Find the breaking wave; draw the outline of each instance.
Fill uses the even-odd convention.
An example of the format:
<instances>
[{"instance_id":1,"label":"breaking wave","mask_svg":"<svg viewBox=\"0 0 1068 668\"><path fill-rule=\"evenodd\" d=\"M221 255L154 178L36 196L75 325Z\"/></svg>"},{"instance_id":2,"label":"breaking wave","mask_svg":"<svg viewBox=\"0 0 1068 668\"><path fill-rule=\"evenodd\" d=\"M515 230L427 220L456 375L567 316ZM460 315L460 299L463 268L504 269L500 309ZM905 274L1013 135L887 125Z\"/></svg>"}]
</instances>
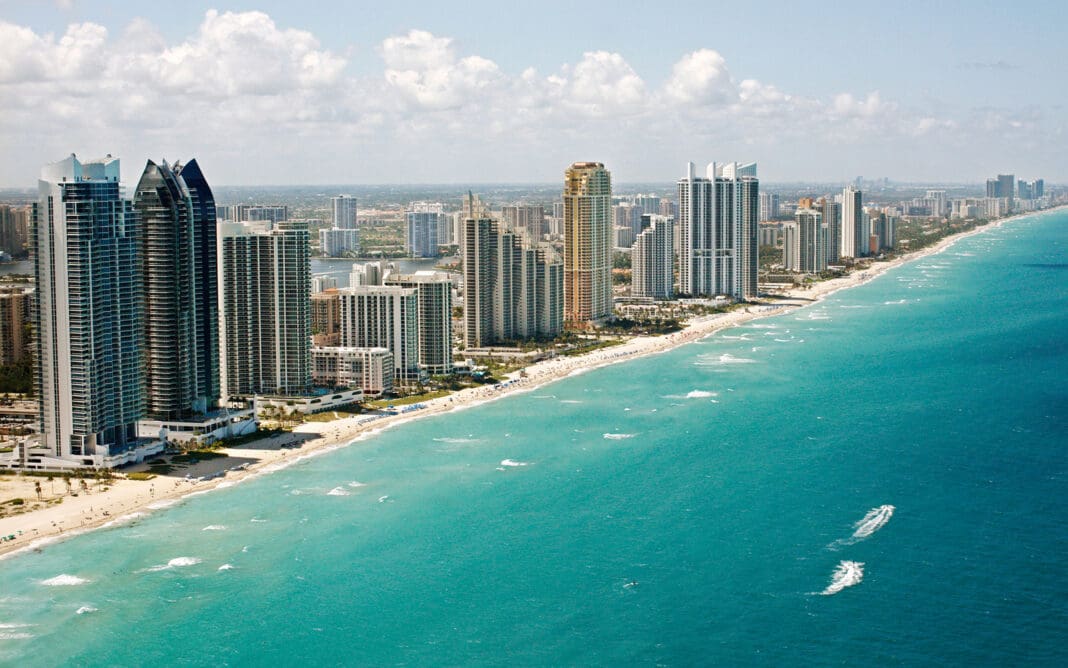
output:
<instances>
[{"instance_id":1,"label":"breaking wave","mask_svg":"<svg viewBox=\"0 0 1068 668\"><path fill-rule=\"evenodd\" d=\"M234 566L228 563L225 563L216 569L219 571L223 571L230 570L234 568Z\"/></svg>"},{"instance_id":2,"label":"breaking wave","mask_svg":"<svg viewBox=\"0 0 1068 668\"><path fill-rule=\"evenodd\" d=\"M686 398L707 398L717 396L717 394L713 392L701 390L693 390L685 395Z\"/></svg>"},{"instance_id":3,"label":"breaking wave","mask_svg":"<svg viewBox=\"0 0 1068 668\"><path fill-rule=\"evenodd\" d=\"M458 437L457 438L447 437L441 437L439 438L434 438L433 441L451 444L457 444L474 443L479 441L479 439Z\"/></svg>"},{"instance_id":4,"label":"breaking wave","mask_svg":"<svg viewBox=\"0 0 1068 668\"><path fill-rule=\"evenodd\" d=\"M821 595L827 596L836 594L846 588L859 584L862 580L864 575L863 562L842 560L832 574L832 581L821 593Z\"/></svg>"},{"instance_id":5,"label":"breaking wave","mask_svg":"<svg viewBox=\"0 0 1068 668\"><path fill-rule=\"evenodd\" d=\"M143 570L147 572L155 572L167 570L180 567L187 567L201 563L202 559L195 557L178 557L168 561L168 563L164 565L156 565Z\"/></svg>"},{"instance_id":6,"label":"breaking wave","mask_svg":"<svg viewBox=\"0 0 1068 668\"><path fill-rule=\"evenodd\" d=\"M95 607L87 605L79 608L76 612L76 614L80 615L95 612L99 610Z\"/></svg>"},{"instance_id":7,"label":"breaking wave","mask_svg":"<svg viewBox=\"0 0 1068 668\"><path fill-rule=\"evenodd\" d=\"M62 574L43 581L40 583L45 586L75 586L89 583L90 581L87 579L72 575Z\"/></svg>"},{"instance_id":8,"label":"breaking wave","mask_svg":"<svg viewBox=\"0 0 1068 668\"><path fill-rule=\"evenodd\" d=\"M335 496L348 496L352 494L348 490L341 486L339 486L330 490L326 495Z\"/></svg>"},{"instance_id":9,"label":"breaking wave","mask_svg":"<svg viewBox=\"0 0 1068 668\"><path fill-rule=\"evenodd\" d=\"M364 483L357 481L352 481L347 484L351 488L357 488L361 487L366 486L366 483Z\"/></svg>"},{"instance_id":10,"label":"breaking wave","mask_svg":"<svg viewBox=\"0 0 1068 668\"><path fill-rule=\"evenodd\" d=\"M529 465L529 462L523 462L510 459L505 459L500 462L500 466L509 467L520 467Z\"/></svg>"},{"instance_id":11,"label":"breaking wave","mask_svg":"<svg viewBox=\"0 0 1068 668\"><path fill-rule=\"evenodd\" d=\"M603 436L604 439L613 440L620 440L632 438L636 435L632 433L604 433Z\"/></svg>"},{"instance_id":12,"label":"breaking wave","mask_svg":"<svg viewBox=\"0 0 1068 668\"><path fill-rule=\"evenodd\" d=\"M228 528L224 525L210 525L203 528L202 531L224 531Z\"/></svg>"},{"instance_id":13,"label":"breaking wave","mask_svg":"<svg viewBox=\"0 0 1068 668\"><path fill-rule=\"evenodd\" d=\"M731 365L755 363L757 361L752 359L735 357L729 353L726 353L710 359L704 355L696 364L698 366L710 366Z\"/></svg>"}]
</instances>

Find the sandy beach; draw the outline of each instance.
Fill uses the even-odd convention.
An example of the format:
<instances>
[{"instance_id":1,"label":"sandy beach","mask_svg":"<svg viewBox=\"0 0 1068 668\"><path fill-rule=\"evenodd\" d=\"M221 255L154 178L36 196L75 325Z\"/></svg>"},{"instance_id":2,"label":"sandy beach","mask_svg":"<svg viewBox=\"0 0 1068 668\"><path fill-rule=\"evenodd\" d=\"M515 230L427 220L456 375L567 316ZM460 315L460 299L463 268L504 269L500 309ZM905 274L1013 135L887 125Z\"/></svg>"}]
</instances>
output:
<instances>
[{"instance_id":1,"label":"sandy beach","mask_svg":"<svg viewBox=\"0 0 1068 668\"><path fill-rule=\"evenodd\" d=\"M60 478L49 484L45 478L6 474L0 475L0 502L17 497L30 502L37 499L35 483L41 483L43 500L62 498L43 508L0 519L0 556L28 550L78 533L124 521L172 504L191 494L232 485L249 478L267 474L306 458L346 445L403 422L461 409L542 386L577 372L669 350L739 324L814 304L836 291L860 285L904 263L938 253L960 239L1024 216L1013 216L944 239L936 245L852 272L847 276L788 291L779 298L749 305L726 313L692 319L682 331L670 335L629 338L625 343L574 357L557 357L534 364L494 385L471 388L422 403L420 408L396 415L370 413L329 422L304 423L290 432L219 451L227 456L206 460L147 481L118 479L102 484L90 480L87 491L74 479L76 496L66 493L67 487Z\"/></svg>"}]
</instances>

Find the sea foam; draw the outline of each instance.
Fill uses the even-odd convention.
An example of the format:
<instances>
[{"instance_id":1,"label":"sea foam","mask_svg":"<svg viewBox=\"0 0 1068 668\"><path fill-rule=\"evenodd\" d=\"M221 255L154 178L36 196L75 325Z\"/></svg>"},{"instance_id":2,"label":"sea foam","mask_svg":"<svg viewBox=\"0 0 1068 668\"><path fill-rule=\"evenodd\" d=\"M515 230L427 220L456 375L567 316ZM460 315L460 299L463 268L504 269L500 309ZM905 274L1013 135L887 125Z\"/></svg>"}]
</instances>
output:
<instances>
[{"instance_id":1,"label":"sea foam","mask_svg":"<svg viewBox=\"0 0 1068 668\"><path fill-rule=\"evenodd\" d=\"M202 531L224 531L228 528L224 525L209 525L202 528Z\"/></svg>"},{"instance_id":2,"label":"sea foam","mask_svg":"<svg viewBox=\"0 0 1068 668\"><path fill-rule=\"evenodd\" d=\"M620 440L632 438L636 435L632 433L604 433L603 436L604 439L613 440Z\"/></svg>"},{"instance_id":3,"label":"sea foam","mask_svg":"<svg viewBox=\"0 0 1068 668\"><path fill-rule=\"evenodd\" d=\"M530 463L509 459L505 459L500 462L500 466L509 467L519 467L526 466Z\"/></svg>"},{"instance_id":4,"label":"sea foam","mask_svg":"<svg viewBox=\"0 0 1068 668\"><path fill-rule=\"evenodd\" d=\"M40 583L45 586L73 586L85 584L89 582L87 579L72 575L66 574L62 574L43 581Z\"/></svg>"},{"instance_id":5,"label":"sea foam","mask_svg":"<svg viewBox=\"0 0 1068 668\"><path fill-rule=\"evenodd\" d=\"M167 570L180 567L187 567L201 563L202 559L195 557L179 557L169 560L167 564L153 566L143 570L147 572L155 572Z\"/></svg>"},{"instance_id":6,"label":"sea foam","mask_svg":"<svg viewBox=\"0 0 1068 668\"><path fill-rule=\"evenodd\" d=\"M684 396L687 398L707 398L717 396L716 393L708 391L700 390L692 390Z\"/></svg>"},{"instance_id":7,"label":"sea foam","mask_svg":"<svg viewBox=\"0 0 1068 668\"><path fill-rule=\"evenodd\" d=\"M76 612L76 614L81 615L98 611L99 610L95 607L87 605L79 608Z\"/></svg>"},{"instance_id":8,"label":"sea foam","mask_svg":"<svg viewBox=\"0 0 1068 668\"><path fill-rule=\"evenodd\" d=\"M330 490L326 495L335 496L348 496L352 494L348 490L341 486L339 486Z\"/></svg>"},{"instance_id":9,"label":"sea foam","mask_svg":"<svg viewBox=\"0 0 1068 668\"><path fill-rule=\"evenodd\" d=\"M854 586L858 584L862 581L864 574L864 563L854 561L842 560L832 574L832 581L820 594L827 596L836 594L846 588Z\"/></svg>"}]
</instances>

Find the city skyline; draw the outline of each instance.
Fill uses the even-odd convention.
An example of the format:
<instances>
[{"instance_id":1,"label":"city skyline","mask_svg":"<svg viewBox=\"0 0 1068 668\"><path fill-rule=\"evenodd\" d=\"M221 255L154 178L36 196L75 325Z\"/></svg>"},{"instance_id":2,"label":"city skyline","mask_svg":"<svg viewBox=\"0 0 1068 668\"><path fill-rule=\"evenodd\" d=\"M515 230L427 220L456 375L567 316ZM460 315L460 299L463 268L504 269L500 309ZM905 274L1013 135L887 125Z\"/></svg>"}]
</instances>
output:
<instances>
[{"instance_id":1,"label":"city skyline","mask_svg":"<svg viewBox=\"0 0 1068 668\"><path fill-rule=\"evenodd\" d=\"M178 8L138 7L139 17L117 2L67 3L6 4L0 27L6 51L0 78L11 107L0 129L10 159L0 171L0 187L30 187L36 166L79 145L90 159L109 153L140 157L197 154L213 184L553 182L561 164L592 159L611 165L617 182L670 181L690 154L741 155L762 164L765 182L848 181L860 175L908 181L977 180L1015 168L1021 178L1068 179L1056 149L1067 122L1063 91L1046 84L1036 63L1059 61L1066 47L1054 37L1058 14L1054 3L1035 3L1016 13L990 5L855 7L851 19L856 31L823 31L831 12L780 5L760 8L692 6L692 21L680 22L674 12L623 20L639 8L622 6L598 35L582 29L593 8L578 9L573 21L561 22L555 4L530 9L519 27L510 12L487 5L474 23L455 12L417 12L401 3L367 17L352 7L317 13L275 2L235 3L216 11L197 1ZM887 48L859 50L843 58L847 35L868 35ZM819 29L823 46L796 57L795 36ZM946 31L911 30L921 11L925 22L944 23ZM671 44L641 37L671 29ZM177 105L189 111L176 122L168 111ZM537 48L515 50L515 39Z\"/></svg>"}]
</instances>

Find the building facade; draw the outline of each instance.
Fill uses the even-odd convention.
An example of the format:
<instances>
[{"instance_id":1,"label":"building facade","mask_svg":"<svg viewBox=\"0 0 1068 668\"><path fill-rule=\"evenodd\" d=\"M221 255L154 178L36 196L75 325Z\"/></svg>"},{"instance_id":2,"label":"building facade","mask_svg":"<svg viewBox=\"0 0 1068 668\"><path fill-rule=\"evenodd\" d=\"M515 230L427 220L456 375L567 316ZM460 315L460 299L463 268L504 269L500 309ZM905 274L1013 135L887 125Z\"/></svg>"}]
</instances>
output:
<instances>
[{"instance_id":1,"label":"building facade","mask_svg":"<svg viewBox=\"0 0 1068 668\"><path fill-rule=\"evenodd\" d=\"M392 353L384 348L326 347L317 346L312 348L312 377L315 385L321 387L360 388L365 395L378 396L393 392L394 366Z\"/></svg>"},{"instance_id":2,"label":"building facade","mask_svg":"<svg viewBox=\"0 0 1068 668\"><path fill-rule=\"evenodd\" d=\"M158 164L149 160L134 193L134 206L141 218L144 308L146 416L158 420L180 419L198 413L202 414L217 406L220 396L219 363L217 255L217 224L212 193L195 160L185 165Z\"/></svg>"},{"instance_id":3,"label":"building facade","mask_svg":"<svg viewBox=\"0 0 1068 668\"><path fill-rule=\"evenodd\" d=\"M825 271L827 267L826 251L827 245L826 237L827 229L823 222L821 211L814 209L797 209L794 222L784 225L784 268L790 271L816 274Z\"/></svg>"},{"instance_id":4,"label":"building facade","mask_svg":"<svg viewBox=\"0 0 1068 668\"><path fill-rule=\"evenodd\" d=\"M464 341L467 348L479 348L526 339L556 337L563 329L563 264L558 255L547 245L531 243L522 230L512 231L495 220L471 197L466 209L474 212L465 219L463 255L464 283Z\"/></svg>"},{"instance_id":5,"label":"building facade","mask_svg":"<svg viewBox=\"0 0 1068 668\"><path fill-rule=\"evenodd\" d=\"M331 228L346 230L356 230L358 226L357 221L357 202L356 198L346 195L341 195L331 198L332 222Z\"/></svg>"},{"instance_id":6,"label":"building facade","mask_svg":"<svg viewBox=\"0 0 1068 668\"><path fill-rule=\"evenodd\" d=\"M674 256L673 243L674 219L658 215L649 215L642 217L649 221L648 225L637 237L631 250L632 282L632 296L636 297L663 300L672 299L674 295L674 281L673 262Z\"/></svg>"},{"instance_id":7,"label":"building facade","mask_svg":"<svg viewBox=\"0 0 1068 668\"><path fill-rule=\"evenodd\" d=\"M138 447L137 420L144 415L143 334L143 295L140 221L130 201L123 199L118 158L82 163L73 155L43 168L32 220L32 239L38 302L36 329L38 334L37 367L41 444L51 458L79 466L112 465L117 457Z\"/></svg>"},{"instance_id":8,"label":"building facade","mask_svg":"<svg viewBox=\"0 0 1068 668\"><path fill-rule=\"evenodd\" d=\"M585 327L607 318L612 314L613 306L611 277L613 233L611 202L611 175L601 162L576 162L566 170L563 194L564 212L563 220L564 252L564 298L565 320L570 326Z\"/></svg>"},{"instance_id":9,"label":"building facade","mask_svg":"<svg viewBox=\"0 0 1068 668\"><path fill-rule=\"evenodd\" d=\"M428 258L438 256L441 243L440 232L445 223L445 217L443 204L434 202L411 202L406 213L406 251L409 256Z\"/></svg>"},{"instance_id":10,"label":"building facade","mask_svg":"<svg viewBox=\"0 0 1068 668\"><path fill-rule=\"evenodd\" d=\"M419 364L429 375L447 375L453 372L452 338L452 282L449 274L443 272L419 271L412 274L392 274L386 280L387 284L417 290L417 315Z\"/></svg>"},{"instance_id":11,"label":"building facade","mask_svg":"<svg viewBox=\"0 0 1068 668\"><path fill-rule=\"evenodd\" d=\"M299 395L308 391L311 384L310 354L311 334L309 234L306 224L299 222L281 222L272 230L263 230L261 226L244 223L219 224L220 300L223 312L222 373L223 396L230 397L261 395Z\"/></svg>"},{"instance_id":12,"label":"building facade","mask_svg":"<svg viewBox=\"0 0 1068 668\"><path fill-rule=\"evenodd\" d=\"M418 325L418 315L419 303L417 289L391 286L359 286L339 290L340 306L340 345L344 347L363 348L385 348L393 354L395 382L404 384L419 382L425 377L420 368Z\"/></svg>"},{"instance_id":13,"label":"building facade","mask_svg":"<svg viewBox=\"0 0 1068 668\"><path fill-rule=\"evenodd\" d=\"M678 182L679 212L679 292L695 297L727 296L736 299L748 299L757 295L759 192L756 163L710 163L704 177L697 177L694 163L688 163L686 177Z\"/></svg>"},{"instance_id":14,"label":"building facade","mask_svg":"<svg viewBox=\"0 0 1068 668\"><path fill-rule=\"evenodd\" d=\"M844 188L841 197L841 213L840 240L838 258L856 258L863 257L868 254L869 240L869 234L866 228L862 203L862 192L850 184Z\"/></svg>"}]
</instances>

